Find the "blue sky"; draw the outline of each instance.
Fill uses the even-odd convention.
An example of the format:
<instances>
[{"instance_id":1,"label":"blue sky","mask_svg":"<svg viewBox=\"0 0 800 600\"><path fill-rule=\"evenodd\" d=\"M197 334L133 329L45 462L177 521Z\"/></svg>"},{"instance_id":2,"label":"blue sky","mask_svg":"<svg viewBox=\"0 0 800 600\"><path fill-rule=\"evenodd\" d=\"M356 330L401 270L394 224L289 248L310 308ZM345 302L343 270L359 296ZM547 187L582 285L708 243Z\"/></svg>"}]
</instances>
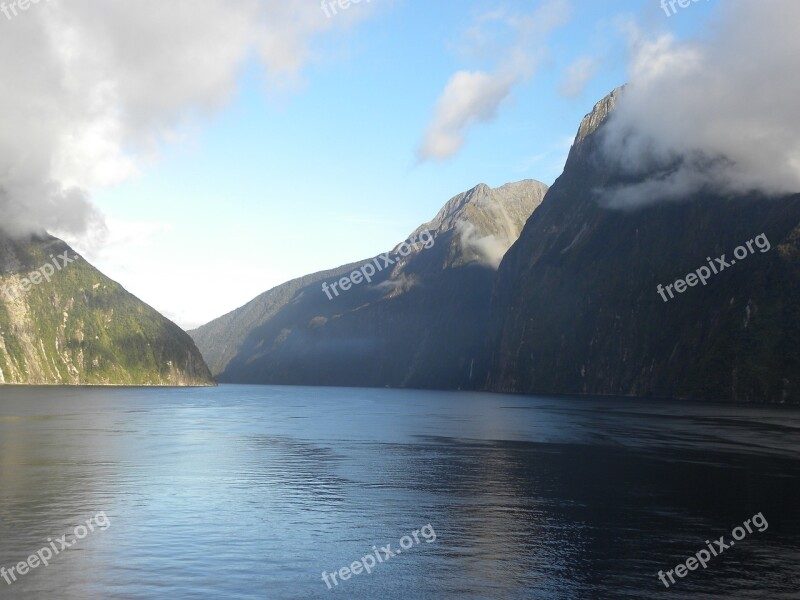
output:
<instances>
[{"instance_id":1,"label":"blue sky","mask_svg":"<svg viewBox=\"0 0 800 600\"><path fill-rule=\"evenodd\" d=\"M111 235L104 247L87 250L87 257L100 269L185 328L196 326L239 306L260 293L291 278L382 253L433 216L449 198L482 182L494 187L529 177L551 184L560 171L579 122L597 100L627 80L628 48L625 24L633 21L650 36L668 32L680 39L703 34L717 1L696 2L667 18L657 0L566 1L566 18L538 39L518 39L518 51L527 53L525 75L518 75L492 117L465 127L462 147L444 159L421 160L418 151L448 82L459 72L502 72L514 34L505 25L508 21L532 13L544 3L528 2L376 0L352 6L328 21L348 18L348 23L306 37L309 54L291 81L279 83L265 77L262 64L254 55L237 69L234 93L212 109L186 112L174 136L137 165L137 173L109 186L92 188L92 201L107 218ZM569 69L582 60L591 76L576 83L570 97L562 93Z\"/></svg>"}]
</instances>

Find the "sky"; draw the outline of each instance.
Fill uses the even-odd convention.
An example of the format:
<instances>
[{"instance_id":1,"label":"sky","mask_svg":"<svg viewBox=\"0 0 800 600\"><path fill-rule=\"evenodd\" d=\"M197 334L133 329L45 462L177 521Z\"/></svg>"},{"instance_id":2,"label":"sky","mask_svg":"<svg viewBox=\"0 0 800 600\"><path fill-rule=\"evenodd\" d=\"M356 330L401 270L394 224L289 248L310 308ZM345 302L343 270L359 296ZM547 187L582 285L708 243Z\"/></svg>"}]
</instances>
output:
<instances>
[{"instance_id":1,"label":"sky","mask_svg":"<svg viewBox=\"0 0 800 600\"><path fill-rule=\"evenodd\" d=\"M434 216L448 199L483 182L493 187L528 178L551 184L559 175L581 119L606 93L636 77L646 82L660 62L642 60L656 55L669 66L658 85L641 86L637 111L666 131L675 131L683 107L669 108L663 92L672 85L702 87L703 80L680 66L699 63L724 73L710 88L720 94L729 93L720 56L703 52L702 39L735 34L718 0L702 0L671 12L656 0L505 0L364 0L345 9L315 0L175 0L167 4L156 0L52 0L0 17L0 50L6 56L28 56L26 61L4 61L1 67L0 206L6 228L19 231L39 225L69 242L100 270L187 330L241 306L257 295L292 278L377 255L389 249ZM730 143L710 132L696 144ZM702 114L679 131L690 139ZM720 98L709 94L709 112ZM696 173L674 185L684 188Z\"/></svg>"}]
</instances>

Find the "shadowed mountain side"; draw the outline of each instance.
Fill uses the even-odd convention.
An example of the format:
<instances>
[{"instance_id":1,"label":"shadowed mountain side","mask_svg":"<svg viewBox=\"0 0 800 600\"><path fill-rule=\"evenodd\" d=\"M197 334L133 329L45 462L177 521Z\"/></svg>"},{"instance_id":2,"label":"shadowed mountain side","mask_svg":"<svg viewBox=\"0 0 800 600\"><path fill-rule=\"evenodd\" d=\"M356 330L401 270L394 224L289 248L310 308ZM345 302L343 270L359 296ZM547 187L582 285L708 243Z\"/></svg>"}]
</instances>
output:
<instances>
[{"instance_id":1,"label":"shadowed mountain side","mask_svg":"<svg viewBox=\"0 0 800 600\"><path fill-rule=\"evenodd\" d=\"M384 264L369 259L279 286L238 310L191 332L221 382L317 385L419 387L452 389L478 386L484 381L486 366L485 336L496 263L520 233L525 221L541 201L548 187L536 181L525 181L493 189L483 184L450 200L433 220L409 235L409 240L421 240L405 258L399 244L390 255L396 263L376 273L371 282L362 281L348 290L327 295L322 289L367 264Z\"/></svg>"},{"instance_id":2,"label":"shadowed mountain side","mask_svg":"<svg viewBox=\"0 0 800 600\"><path fill-rule=\"evenodd\" d=\"M223 382L358 386L383 387L459 388L474 384L470 377L475 361L485 370L483 330L489 315L490 292L495 273L493 269L475 264L440 272L436 277L418 275L400 284L382 275L370 288L329 301L318 285L312 285L301 292L296 300L283 308L271 319L248 336L238 355L218 377Z\"/></svg>"},{"instance_id":3,"label":"shadowed mountain side","mask_svg":"<svg viewBox=\"0 0 800 600\"><path fill-rule=\"evenodd\" d=\"M619 90L601 102L584 121L564 171L500 265L493 301L489 340L492 353L488 390L534 393L639 395L758 402L800 402L800 195L771 199L758 194L727 198L708 190L679 202L660 203L626 210L607 209L596 192L637 180L624 177L604 160L600 147L606 118L612 113ZM773 249L763 253L759 249L718 274L665 302L657 292L657 286L671 284L725 253L729 261L735 248L765 233Z\"/></svg>"},{"instance_id":4,"label":"shadowed mountain side","mask_svg":"<svg viewBox=\"0 0 800 600\"><path fill-rule=\"evenodd\" d=\"M328 279L335 279L348 274L362 263L353 263L348 265L298 278L280 285L258 296L243 306L199 328L189 332L199 347L212 373L219 375L231 360L235 358L243 348L244 341L250 334L253 329L262 325L271 319L293 300L301 298L306 294L319 295L328 302L321 290L321 282Z\"/></svg>"}]
</instances>

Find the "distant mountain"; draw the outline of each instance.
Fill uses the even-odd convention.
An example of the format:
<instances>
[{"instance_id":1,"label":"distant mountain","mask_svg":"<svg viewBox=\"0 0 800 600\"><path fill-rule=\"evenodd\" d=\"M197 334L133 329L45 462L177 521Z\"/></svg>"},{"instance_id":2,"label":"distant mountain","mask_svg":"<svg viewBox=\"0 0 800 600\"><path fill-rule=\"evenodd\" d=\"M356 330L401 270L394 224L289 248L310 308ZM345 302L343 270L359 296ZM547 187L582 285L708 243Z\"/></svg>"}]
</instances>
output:
<instances>
[{"instance_id":1,"label":"distant mountain","mask_svg":"<svg viewBox=\"0 0 800 600\"><path fill-rule=\"evenodd\" d=\"M50 236L32 237L17 241L0 232L0 384L214 385L213 379L193 341L185 332L98 271L61 240Z\"/></svg>"},{"instance_id":2,"label":"distant mountain","mask_svg":"<svg viewBox=\"0 0 800 600\"><path fill-rule=\"evenodd\" d=\"M530 180L492 189L482 184L451 199L432 221L421 226L407 238L417 243L397 246L385 257L375 257L291 281L264 293L241 308L190 333L220 382L319 385L414 387L455 389L481 385L486 369L486 332L495 268L547 191L547 185Z\"/></svg>"},{"instance_id":3,"label":"distant mountain","mask_svg":"<svg viewBox=\"0 0 800 600\"><path fill-rule=\"evenodd\" d=\"M749 402L800 402L800 195L773 198L753 193L745 197L727 197L709 190L677 202L663 202L625 211L605 208L595 192L622 183L633 183L606 161L598 148L609 118L622 92L618 90L599 103L583 122L564 170L501 263L493 299L489 343L492 350L488 389L532 393L635 395ZM704 266L723 268L715 259L724 255L731 266L711 276L703 286L695 277L661 295L657 286L667 286ZM733 250L742 245L748 255L735 262Z\"/></svg>"}]
</instances>

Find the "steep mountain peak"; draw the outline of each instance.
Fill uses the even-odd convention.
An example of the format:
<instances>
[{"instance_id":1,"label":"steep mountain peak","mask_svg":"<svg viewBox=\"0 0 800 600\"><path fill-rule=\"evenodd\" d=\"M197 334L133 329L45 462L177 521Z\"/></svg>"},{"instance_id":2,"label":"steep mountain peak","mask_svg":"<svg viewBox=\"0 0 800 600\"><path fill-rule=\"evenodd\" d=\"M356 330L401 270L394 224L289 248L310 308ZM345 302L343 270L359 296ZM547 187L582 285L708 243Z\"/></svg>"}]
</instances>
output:
<instances>
[{"instance_id":1,"label":"steep mountain peak","mask_svg":"<svg viewBox=\"0 0 800 600\"><path fill-rule=\"evenodd\" d=\"M493 230L498 222L511 232L515 240L519 233L515 227L507 227L510 216L522 217L522 225L539 205L548 189L547 184L532 179L506 184L496 189L482 183L450 199L432 220L418 228L414 233L426 230L440 234L458 228L460 223L466 222L479 227L490 225ZM487 217L500 217L491 224L487 223Z\"/></svg>"},{"instance_id":2,"label":"steep mountain peak","mask_svg":"<svg viewBox=\"0 0 800 600\"><path fill-rule=\"evenodd\" d=\"M451 247L443 267L452 267L474 262L496 268L510 246L516 241L529 217L541 203L548 189L547 184L534 180L525 180L493 188L485 184L479 184L470 190L451 199L432 221L422 226L418 231L431 230L437 237L453 232L448 236Z\"/></svg>"},{"instance_id":3,"label":"steep mountain peak","mask_svg":"<svg viewBox=\"0 0 800 600\"><path fill-rule=\"evenodd\" d=\"M624 87L607 95L582 122L565 169L500 266L493 292L492 322L489 328L490 364L488 389L544 394L632 395L734 401L773 402L800 402L800 357L796 351L800 314L796 309L800 290L800 261L797 232L800 228L800 194L777 199L756 193L740 196L709 187L689 202L652 203L634 211L615 210L598 201L595 192L626 177L624 172L609 161L600 137L622 98ZM703 264L703 257L728 256L736 248L735 268L694 289L663 299L657 290L668 285L683 286L682 272ZM744 250L762 235L779 251L762 253ZM659 166L653 164L653 171L635 174L641 181L659 176Z\"/></svg>"},{"instance_id":4,"label":"steep mountain peak","mask_svg":"<svg viewBox=\"0 0 800 600\"><path fill-rule=\"evenodd\" d=\"M584 117L579 127L573 146L573 151L579 150L586 138L596 131L599 127L615 109L620 98L624 92L626 86L620 86L614 90L601 100L595 104L593 110Z\"/></svg>"},{"instance_id":5,"label":"steep mountain peak","mask_svg":"<svg viewBox=\"0 0 800 600\"><path fill-rule=\"evenodd\" d=\"M491 192L491 188L484 183L480 183L469 190L453 197L445 204L431 221L421 226L420 231L424 228L428 228L439 233L452 229L456 221L461 217L466 206L474 203L476 204L485 199Z\"/></svg>"}]
</instances>

